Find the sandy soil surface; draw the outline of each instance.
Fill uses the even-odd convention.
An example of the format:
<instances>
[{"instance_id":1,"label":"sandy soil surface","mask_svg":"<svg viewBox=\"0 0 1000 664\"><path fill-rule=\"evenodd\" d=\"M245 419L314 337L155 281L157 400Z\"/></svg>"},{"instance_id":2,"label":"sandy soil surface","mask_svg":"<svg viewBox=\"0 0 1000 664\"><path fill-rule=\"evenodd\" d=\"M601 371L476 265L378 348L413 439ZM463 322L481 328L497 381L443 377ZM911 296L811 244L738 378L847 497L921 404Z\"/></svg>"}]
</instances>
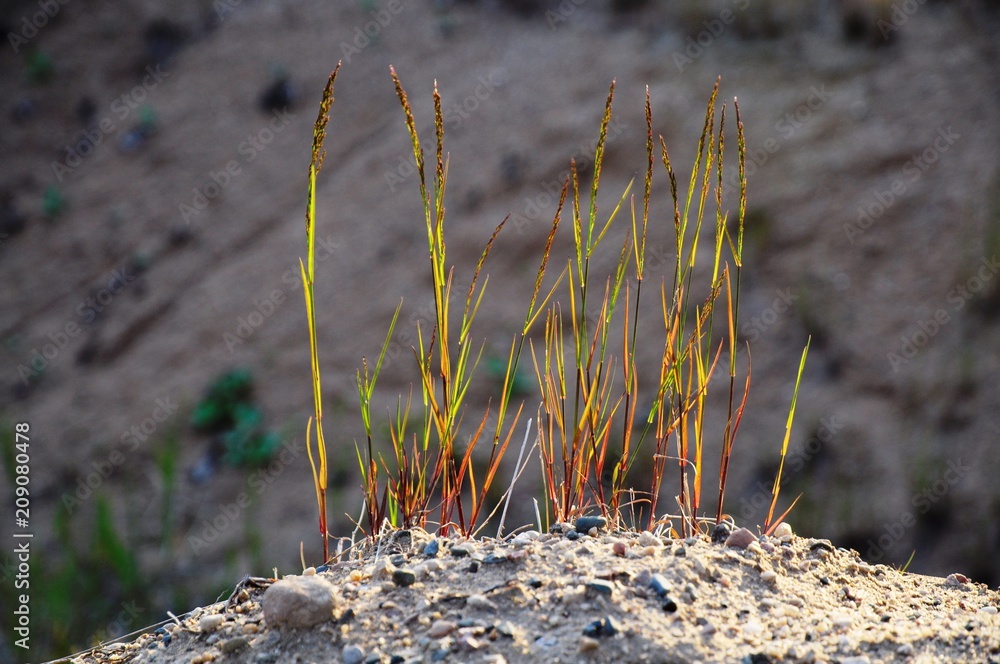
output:
<instances>
[{"instance_id":1,"label":"sandy soil surface","mask_svg":"<svg viewBox=\"0 0 1000 664\"><path fill-rule=\"evenodd\" d=\"M1000 662L1000 594L960 575L938 578L904 573L883 565L869 565L855 552L836 547L828 541L785 535L781 538L750 538L748 547L724 538L662 539L651 534L559 533L526 532L505 542L442 540L417 530L393 533L359 559L305 571L317 585L332 588L336 606L321 608L311 628L287 627L285 613L266 614L272 579L247 580L226 601L199 609L137 640L73 659L77 664L207 662L647 662L687 664L695 662L831 662L857 664L881 662Z\"/></svg>"}]
</instances>

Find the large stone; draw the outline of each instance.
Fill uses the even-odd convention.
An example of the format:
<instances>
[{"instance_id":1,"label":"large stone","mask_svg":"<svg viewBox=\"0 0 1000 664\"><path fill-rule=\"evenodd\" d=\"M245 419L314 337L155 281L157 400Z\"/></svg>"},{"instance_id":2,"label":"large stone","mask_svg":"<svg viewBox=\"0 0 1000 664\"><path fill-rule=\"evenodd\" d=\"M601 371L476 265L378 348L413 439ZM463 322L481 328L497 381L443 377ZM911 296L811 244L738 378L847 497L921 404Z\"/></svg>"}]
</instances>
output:
<instances>
[{"instance_id":1,"label":"large stone","mask_svg":"<svg viewBox=\"0 0 1000 664\"><path fill-rule=\"evenodd\" d=\"M339 598L333 585L320 576L298 577L285 578L272 584L264 593L261 603L266 623L272 628L308 628L332 619L334 610L339 603Z\"/></svg>"}]
</instances>

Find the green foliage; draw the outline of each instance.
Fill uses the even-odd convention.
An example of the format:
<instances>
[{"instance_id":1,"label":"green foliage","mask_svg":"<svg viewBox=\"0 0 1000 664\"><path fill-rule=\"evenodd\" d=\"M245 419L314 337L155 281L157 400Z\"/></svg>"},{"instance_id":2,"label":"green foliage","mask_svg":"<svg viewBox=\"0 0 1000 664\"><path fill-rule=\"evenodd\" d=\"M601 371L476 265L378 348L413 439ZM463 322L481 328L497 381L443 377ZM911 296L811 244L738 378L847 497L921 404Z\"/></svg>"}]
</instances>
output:
<instances>
[{"instance_id":1,"label":"green foliage","mask_svg":"<svg viewBox=\"0 0 1000 664\"><path fill-rule=\"evenodd\" d=\"M42 207L44 215L49 219L53 219L61 214L66 206L66 200L60 189L54 185L50 185L45 190L43 194Z\"/></svg>"},{"instance_id":2,"label":"green foliage","mask_svg":"<svg viewBox=\"0 0 1000 664\"><path fill-rule=\"evenodd\" d=\"M233 467L258 467L266 464L281 446L281 439L276 433L263 430L263 416L260 410L253 402L253 380L250 370L241 368L233 370L219 377L208 389L204 398L196 405L191 417L191 423L194 429L203 433L217 433L222 435L225 449L223 460Z\"/></svg>"}]
</instances>

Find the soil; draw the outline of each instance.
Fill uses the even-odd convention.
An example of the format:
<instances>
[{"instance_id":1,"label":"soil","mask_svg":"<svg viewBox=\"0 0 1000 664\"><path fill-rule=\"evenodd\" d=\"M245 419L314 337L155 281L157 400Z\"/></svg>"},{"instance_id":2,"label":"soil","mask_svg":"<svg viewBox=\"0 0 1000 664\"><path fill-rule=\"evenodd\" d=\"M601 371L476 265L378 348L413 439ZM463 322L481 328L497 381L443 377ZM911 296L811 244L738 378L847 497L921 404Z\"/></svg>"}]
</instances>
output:
<instances>
[{"instance_id":1,"label":"soil","mask_svg":"<svg viewBox=\"0 0 1000 664\"><path fill-rule=\"evenodd\" d=\"M354 441L363 438L354 376L363 356L375 357L400 297L404 305L374 412L384 413L414 382L409 350L431 307L419 198L405 128L387 69L393 63L410 95L420 132L431 141L431 92L437 80L447 112L449 254L464 285L486 239L501 218L513 216L487 263L491 288L479 320L488 358L503 358L522 318L563 175L573 156L586 168L611 80L617 85L599 205L606 212L644 167L643 100L650 85L655 132L663 135L680 172L692 161L710 88L721 74L720 104L739 97L750 153L748 229L739 329L753 352L753 385L729 478L727 509L741 525L763 522L800 351L813 338L789 451L785 496L804 494L791 517L801 530L857 550L869 562L901 565L916 551L910 570L943 577L955 571L994 587L1000 582L1000 396L998 370L1000 155L1000 31L995 8L981 1L924 3L877 28L879 2L764 2L651 3L632 12L616 2L550 3L550 11L513 11L503 2L392 3L354 3L178 0L66 3L23 47L0 51L4 130L0 136L0 334L3 362L0 421L32 423L32 507L36 551L51 567L66 554L55 517L71 505L73 541L86 550L99 495L108 499L116 526L149 583L148 618L212 602L218 590L243 574L298 568L300 541L310 562L321 557L303 434L312 403L306 324L298 275L311 129L327 73L342 59L319 193L318 321L328 440L332 445L331 532L347 535L360 508ZM285 447L275 463L253 471L210 463L214 441L189 427L190 412L214 379L234 367L249 367L256 378L254 398ZM658 278L671 272L673 243L666 176L654 181L657 220L648 242ZM37 6L26 1L3 6L4 33L17 32ZM469 392L471 414L497 387L486 378ZM509 523L533 523L530 500L516 500ZM657 366L661 337L642 347L641 366ZM36 49L49 56L51 73L28 57ZM525 496L538 495L538 477L524 476ZM176 475L164 474L162 460L176 455ZM554 252L567 256L570 239L562 236ZM722 423L713 421L709 436L720 441Z\"/></svg>"},{"instance_id":2,"label":"soil","mask_svg":"<svg viewBox=\"0 0 1000 664\"><path fill-rule=\"evenodd\" d=\"M77 664L195 662L635 662L680 663L705 662L995 662L1000 661L1000 594L957 574L946 579L903 573L891 567L866 564L856 552L835 548L829 541L798 537L762 538L745 548L710 542L707 537L666 540L648 534L592 534L571 540L562 532L541 536L535 531L505 542L437 540L438 552L425 554L431 535L415 530L392 533L358 560L336 563L319 573L336 589L340 604L310 629L270 625L261 612L261 598L272 579L246 579L226 601L199 609L133 641L72 659ZM417 581L411 585L396 584L392 571L414 569Z\"/></svg>"}]
</instances>

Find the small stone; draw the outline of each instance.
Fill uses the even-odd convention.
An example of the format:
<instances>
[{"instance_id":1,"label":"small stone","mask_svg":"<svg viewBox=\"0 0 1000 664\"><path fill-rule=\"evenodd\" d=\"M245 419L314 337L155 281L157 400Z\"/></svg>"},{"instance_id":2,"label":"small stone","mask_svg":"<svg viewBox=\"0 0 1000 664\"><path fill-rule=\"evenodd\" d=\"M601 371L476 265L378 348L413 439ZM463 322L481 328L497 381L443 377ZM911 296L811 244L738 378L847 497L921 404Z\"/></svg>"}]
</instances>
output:
<instances>
[{"instance_id":1,"label":"small stone","mask_svg":"<svg viewBox=\"0 0 1000 664\"><path fill-rule=\"evenodd\" d=\"M661 606L664 611L668 613L673 613L677 611L678 607L677 603L669 597L664 597Z\"/></svg>"},{"instance_id":2,"label":"small stone","mask_svg":"<svg viewBox=\"0 0 1000 664\"><path fill-rule=\"evenodd\" d=\"M223 641L220 645L220 649L223 654L230 654L238 652L248 647L249 645L249 640L243 636L239 636Z\"/></svg>"},{"instance_id":3,"label":"small stone","mask_svg":"<svg viewBox=\"0 0 1000 664\"><path fill-rule=\"evenodd\" d=\"M839 660L840 664L871 664L871 661L869 657L864 655L859 656L855 656L843 658Z\"/></svg>"},{"instance_id":4,"label":"small stone","mask_svg":"<svg viewBox=\"0 0 1000 664\"><path fill-rule=\"evenodd\" d=\"M540 533L534 530L530 530L518 534L518 535L513 538L512 543L515 547L523 547L535 541L540 537Z\"/></svg>"},{"instance_id":5,"label":"small stone","mask_svg":"<svg viewBox=\"0 0 1000 664\"><path fill-rule=\"evenodd\" d=\"M648 585L656 592L659 597L664 597L669 592L670 584L666 577L660 574L653 574L651 577Z\"/></svg>"},{"instance_id":6,"label":"small stone","mask_svg":"<svg viewBox=\"0 0 1000 664\"><path fill-rule=\"evenodd\" d=\"M638 538L638 544L643 547L656 546L662 546L662 541L657 537L648 531L643 531Z\"/></svg>"},{"instance_id":7,"label":"small stone","mask_svg":"<svg viewBox=\"0 0 1000 664\"><path fill-rule=\"evenodd\" d=\"M344 646L344 649L340 651L340 659L346 664L361 664L361 662L365 661L365 651L357 646Z\"/></svg>"},{"instance_id":8,"label":"small stone","mask_svg":"<svg viewBox=\"0 0 1000 664\"><path fill-rule=\"evenodd\" d=\"M764 631L764 627L761 623L754 621L750 621L743 625L742 631L745 636L752 639L755 638L760 637Z\"/></svg>"},{"instance_id":9,"label":"small stone","mask_svg":"<svg viewBox=\"0 0 1000 664\"><path fill-rule=\"evenodd\" d=\"M445 620L436 620L428 630L427 635L432 638L436 639L446 636L452 632L457 628L457 625L453 622Z\"/></svg>"},{"instance_id":10,"label":"small stone","mask_svg":"<svg viewBox=\"0 0 1000 664\"><path fill-rule=\"evenodd\" d=\"M613 543L612 548L614 554L620 557L624 557L627 551L628 547L623 541L618 540Z\"/></svg>"},{"instance_id":11,"label":"small stone","mask_svg":"<svg viewBox=\"0 0 1000 664\"><path fill-rule=\"evenodd\" d=\"M301 576L315 576L317 572L315 567L307 567L302 571Z\"/></svg>"},{"instance_id":12,"label":"small stone","mask_svg":"<svg viewBox=\"0 0 1000 664\"><path fill-rule=\"evenodd\" d=\"M373 580L377 580L391 578L396 570L396 566L387 558L380 558L372 567L370 575Z\"/></svg>"},{"instance_id":13,"label":"small stone","mask_svg":"<svg viewBox=\"0 0 1000 664\"><path fill-rule=\"evenodd\" d=\"M433 539L425 545L423 551L423 555L430 557L433 557L437 555L439 551L439 544L437 539Z\"/></svg>"},{"instance_id":14,"label":"small stone","mask_svg":"<svg viewBox=\"0 0 1000 664\"><path fill-rule=\"evenodd\" d=\"M580 641L579 651L582 653L589 653L598 650L600 646L600 642L595 638L584 636Z\"/></svg>"},{"instance_id":15,"label":"small stone","mask_svg":"<svg viewBox=\"0 0 1000 664\"><path fill-rule=\"evenodd\" d=\"M608 597L612 596L614 589L613 583L603 580L595 580L587 583L586 586L587 590L601 596Z\"/></svg>"},{"instance_id":16,"label":"small stone","mask_svg":"<svg viewBox=\"0 0 1000 664\"><path fill-rule=\"evenodd\" d=\"M459 635L456 640L461 650L468 652L472 652L478 650L482 647L482 642L472 634L463 634L465 633Z\"/></svg>"},{"instance_id":17,"label":"small stone","mask_svg":"<svg viewBox=\"0 0 1000 664\"><path fill-rule=\"evenodd\" d=\"M998 614L998 607L990 605L985 606L981 607L978 611L985 614L996 615Z\"/></svg>"},{"instance_id":18,"label":"small stone","mask_svg":"<svg viewBox=\"0 0 1000 664\"><path fill-rule=\"evenodd\" d=\"M495 625L494 629L500 636L508 638L513 638L515 631L514 625L510 621L506 620Z\"/></svg>"},{"instance_id":19,"label":"small stone","mask_svg":"<svg viewBox=\"0 0 1000 664\"><path fill-rule=\"evenodd\" d=\"M264 593L261 600L261 605L265 620L272 627L307 628L332 619L332 613L339 601L334 587L321 576L311 577L287 577L272 584Z\"/></svg>"},{"instance_id":20,"label":"small stone","mask_svg":"<svg viewBox=\"0 0 1000 664\"><path fill-rule=\"evenodd\" d=\"M954 587L963 585L969 583L969 578L962 574L958 573L953 573L948 575L945 580L944 584L947 586Z\"/></svg>"},{"instance_id":21,"label":"small stone","mask_svg":"<svg viewBox=\"0 0 1000 664\"><path fill-rule=\"evenodd\" d=\"M794 534L791 526L786 522L781 522L775 529L773 533L774 537L783 540L794 537Z\"/></svg>"},{"instance_id":22,"label":"small stone","mask_svg":"<svg viewBox=\"0 0 1000 664\"><path fill-rule=\"evenodd\" d=\"M489 599L481 594L474 594L466 597L466 605L470 608L489 610L494 610L498 607Z\"/></svg>"},{"instance_id":23,"label":"small stone","mask_svg":"<svg viewBox=\"0 0 1000 664\"><path fill-rule=\"evenodd\" d=\"M396 569L392 574L392 579L395 584L401 587L407 587L413 585L416 581L416 575L414 571L404 568Z\"/></svg>"},{"instance_id":24,"label":"small stone","mask_svg":"<svg viewBox=\"0 0 1000 664\"><path fill-rule=\"evenodd\" d=\"M713 529L711 535L711 540L713 544L724 544L732 531L731 527L726 523L718 523Z\"/></svg>"},{"instance_id":25,"label":"small stone","mask_svg":"<svg viewBox=\"0 0 1000 664\"><path fill-rule=\"evenodd\" d=\"M607 616L602 620L593 621L586 626L583 630L583 635L586 637L596 638L613 636L620 631L620 626L616 620L611 616Z\"/></svg>"},{"instance_id":26,"label":"small stone","mask_svg":"<svg viewBox=\"0 0 1000 664\"><path fill-rule=\"evenodd\" d=\"M902 657L909 657L913 656L914 652L913 646L910 644L903 644L895 649L897 656Z\"/></svg>"},{"instance_id":27,"label":"small stone","mask_svg":"<svg viewBox=\"0 0 1000 664\"><path fill-rule=\"evenodd\" d=\"M507 659L501 654L497 653L493 653L485 656L483 660L485 664L507 664Z\"/></svg>"},{"instance_id":28,"label":"small stone","mask_svg":"<svg viewBox=\"0 0 1000 664\"><path fill-rule=\"evenodd\" d=\"M463 544L457 544L451 547L451 555L458 557L469 557L475 550L475 546L470 543L465 543Z\"/></svg>"},{"instance_id":29,"label":"small stone","mask_svg":"<svg viewBox=\"0 0 1000 664\"><path fill-rule=\"evenodd\" d=\"M607 525L607 519L602 516L585 516L577 519L574 525L577 533L586 534L590 533L591 529L597 528L599 530L605 528Z\"/></svg>"},{"instance_id":30,"label":"small stone","mask_svg":"<svg viewBox=\"0 0 1000 664\"><path fill-rule=\"evenodd\" d=\"M739 528L731 533L727 538L725 542L725 546L735 548L746 549L751 543L756 541L756 538L751 531L745 528Z\"/></svg>"},{"instance_id":31,"label":"small stone","mask_svg":"<svg viewBox=\"0 0 1000 664\"><path fill-rule=\"evenodd\" d=\"M497 564L507 562L507 556L503 552L499 553L491 553L486 556L483 560L483 564Z\"/></svg>"},{"instance_id":32,"label":"small stone","mask_svg":"<svg viewBox=\"0 0 1000 664\"><path fill-rule=\"evenodd\" d=\"M766 570L760 574L760 579L766 583L772 583L776 581L777 577L777 573L773 570Z\"/></svg>"},{"instance_id":33,"label":"small stone","mask_svg":"<svg viewBox=\"0 0 1000 664\"><path fill-rule=\"evenodd\" d=\"M211 614L202 616L199 621L199 627L202 633L210 633L216 631L226 620L225 616L221 614Z\"/></svg>"}]
</instances>

